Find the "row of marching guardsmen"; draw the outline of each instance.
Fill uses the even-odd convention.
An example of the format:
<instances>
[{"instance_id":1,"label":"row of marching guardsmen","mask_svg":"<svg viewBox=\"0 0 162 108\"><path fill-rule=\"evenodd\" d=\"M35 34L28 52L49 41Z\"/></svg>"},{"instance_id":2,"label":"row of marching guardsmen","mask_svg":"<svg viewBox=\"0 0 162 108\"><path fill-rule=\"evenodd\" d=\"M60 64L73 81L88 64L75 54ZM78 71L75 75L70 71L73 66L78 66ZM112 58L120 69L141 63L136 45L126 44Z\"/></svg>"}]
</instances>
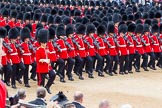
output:
<instances>
[{"instance_id":1,"label":"row of marching guardsmen","mask_svg":"<svg viewBox=\"0 0 162 108\"><path fill-rule=\"evenodd\" d=\"M3 39L3 54L2 61L4 78L4 82L9 86L11 81L12 88L16 88L16 79L19 83L23 83L21 80L23 76L25 87L30 87L29 82L29 66L32 65L31 74L31 79L36 80L35 78L37 74L38 85L43 86L47 89L48 93L51 93L50 88L54 81L57 74L59 76L61 82L65 82L65 70L69 81L74 81L72 73L73 72L78 76L80 80L84 80L82 73L84 69L88 73L88 78L94 78L93 73L94 69L97 73L98 71L98 76L104 77L104 71L111 76L118 74L117 70L119 64L119 74L125 74L132 73L132 67L134 66L136 72L140 72L140 67L142 67L145 71L149 71L148 67L153 70L156 70L156 66L162 69L162 45L161 24L160 27L156 24L150 26L146 24L137 24L131 23L127 26L124 22L119 23L118 28L115 27L113 23L109 22L108 26L100 25L96 28L92 23L85 25L78 23L75 25L69 24L65 27L61 24L57 26L51 26L47 29L43 28L43 26L38 27L35 35L35 39L31 37L31 32L28 26L23 27L25 28L19 29L16 27L7 30L4 26L0 28L0 35ZM49 78L47 84L45 85L45 77ZM141 56L143 60L141 64Z\"/></svg>"}]
</instances>

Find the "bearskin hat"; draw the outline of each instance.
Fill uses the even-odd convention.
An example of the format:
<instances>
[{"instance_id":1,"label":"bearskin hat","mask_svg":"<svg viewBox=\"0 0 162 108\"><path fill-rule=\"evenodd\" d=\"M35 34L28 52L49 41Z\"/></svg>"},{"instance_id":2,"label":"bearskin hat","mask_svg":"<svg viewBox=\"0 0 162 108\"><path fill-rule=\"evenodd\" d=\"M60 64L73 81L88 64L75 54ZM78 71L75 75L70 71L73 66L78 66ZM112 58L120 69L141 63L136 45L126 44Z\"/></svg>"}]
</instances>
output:
<instances>
[{"instance_id":1,"label":"bearskin hat","mask_svg":"<svg viewBox=\"0 0 162 108\"><path fill-rule=\"evenodd\" d=\"M149 15L146 11L145 14L144 12L142 18L145 19L146 19L150 16Z\"/></svg>"},{"instance_id":2,"label":"bearskin hat","mask_svg":"<svg viewBox=\"0 0 162 108\"><path fill-rule=\"evenodd\" d=\"M43 43L47 43L49 38L49 31L45 29L40 29L38 32L38 38L37 36L38 42Z\"/></svg>"},{"instance_id":3,"label":"bearskin hat","mask_svg":"<svg viewBox=\"0 0 162 108\"><path fill-rule=\"evenodd\" d=\"M118 29L119 34L120 33L124 33L124 35L127 31L127 25L125 24L121 24Z\"/></svg>"},{"instance_id":4,"label":"bearskin hat","mask_svg":"<svg viewBox=\"0 0 162 108\"><path fill-rule=\"evenodd\" d=\"M47 22L47 15L43 14L45 15L42 15L41 20L41 22Z\"/></svg>"},{"instance_id":5,"label":"bearskin hat","mask_svg":"<svg viewBox=\"0 0 162 108\"><path fill-rule=\"evenodd\" d=\"M17 19L19 20L23 20L23 13L21 12L20 11L17 15Z\"/></svg>"},{"instance_id":6,"label":"bearskin hat","mask_svg":"<svg viewBox=\"0 0 162 108\"><path fill-rule=\"evenodd\" d=\"M66 25L71 23L71 21L70 17L64 17L63 20L63 24Z\"/></svg>"},{"instance_id":7,"label":"bearskin hat","mask_svg":"<svg viewBox=\"0 0 162 108\"><path fill-rule=\"evenodd\" d=\"M69 23L66 27L66 31L65 29L66 33L66 36L70 35L68 34L73 34L74 33L74 29L72 25L70 24Z\"/></svg>"},{"instance_id":8,"label":"bearskin hat","mask_svg":"<svg viewBox=\"0 0 162 108\"><path fill-rule=\"evenodd\" d=\"M100 35L104 35L106 31L106 30L105 26L101 25L99 25L97 29L97 34Z\"/></svg>"},{"instance_id":9,"label":"bearskin hat","mask_svg":"<svg viewBox=\"0 0 162 108\"><path fill-rule=\"evenodd\" d=\"M134 20L134 16L131 14L130 13L127 17L127 20L132 21Z\"/></svg>"},{"instance_id":10,"label":"bearskin hat","mask_svg":"<svg viewBox=\"0 0 162 108\"><path fill-rule=\"evenodd\" d=\"M160 25L160 33L162 33L162 22Z\"/></svg>"},{"instance_id":11,"label":"bearskin hat","mask_svg":"<svg viewBox=\"0 0 162 108\"><path fill-rule=\"evenodd\" d=\"M10 40L11 39L17 39L17 38L19 34L17 29L15 28L11 28L13 29L10 29L8 35Z\"/></svg>"},{"instance_id":12,"label":"bearskin hat","mask_svg":"<svg viewBox=\"0 0 162 108\"><path fill-rule=\"evenodd\" d=\"M88 24L86 30L86 34L95 33L96 30L94 25L92 24Z\"/></svg>"},{"instance_id":13,"label":"bearskin hat","mask_svg":"<svg viewBox=\"0 0 162 108\"><path fill-rule=\"evenodd\" d=\"M66 35L65 30L63 26L59 25L56 29L56 34L58 38L61 36L65 36Z\"/></svg>"},{"instance_id":14,"label":"bearskin hat","mask_svg":"<svg viewBox=\"0 0 162 108\"><path fill-rule=\"evenodd\" d=\"M114 23L120 22L121 20L121 16L117 13L113 14L113 17L112 18Z\"/></svg>"},{"instance_id":15,"label":"bearskin hat","mask_svg":"<svg viewBox=\"0 0 162 108\"><path fill-rule=\"evenodd\" d=\"M49 30L49 39L54 39L55 35L55 29L54 28L50 26L48 30Z\"/></svg>"},{"instance_id":16,"label":"bearskin hat","mask_svg":"<svg viewBox=\"0 0 162 108\"><path fill-rule=\"evenodd\" d=\"M113 23L109 23L107 28L107 32L110 33L115 33L115 27Z\"/></svg>"},{"instance_id":17,"label":"bearskin hat","mask_svg":"<svg viewBox=\"0 0 162 108\"><path fill-rule=\"evenodd\" d=\"M54 23L57 24L58 24L62 23L61 17L60 16L56 16L54 20Z\"/></svg>"},{"instance_id":18,"label":"bearskin hat","mask_svg":"<svg viewBox=\"0 0 162 108\"><path fill-rule=\"evenodd\" d=\"M159 32L159 26L157 24L154 24L153 26L152 24L151 31L153 33Z\"/></svg>"},{"instance_id":19,"label":"bearskin hat","mask_svg":"<svg viewBox=\"0 0 162 108\"><path fill-rule=\"evenodd\" d=\"M157 19L153 19L151 23L151 25L158 24L158 20Z\"/></svg>"},{"instance_id":20,"label":"bearskin hat","mask_svg":"<svg viewBox=\"0 0 162 108\"><path fill-rule=\"evenodd\" d=\"M33 20L36 21L40 21L41 15L42 14L36 13L35 13L33 17Z\"/></svg>"},{"instance_id":21,"label":"bearskin hat","mask_svg":"<svg viewBox=\"0 0 162 108\"><path fill-rule=\"evenodd\" d=\"M143 33L143 25L141 24L137 24L135 31L135 33Z\"/></svg>"},{"instance_id":22,"label":"bearskin hat","mask_svg":"<svg viewBox=\"0 0 162 108\"><path fill-rule=\"evenodd\" d=\"M149 13L149 18L152 19L153 19L155 14L153 13L155 12L151 11Z\"/></svg>"},{"instance_id":23,"label":"bearskin hat","mask_svg":"<svg viewBox=\"0 0 162 108\"><path fill-rule=\"evenodd\" d=\"M7 9L3 9L2 12L2 16L4 17L8 17L9 15L9 11Z\"/></svg>"},{"instance_id":24,"label":"bearskin hat","mask_svg":"<svg viewBox=\"0 0 162 108\"><path fill-rule=\"evenodd\" d=\"M26 27L24 28L20 31L20 35L23 42L26 38L30 38L30 32L29 28Z\"/></svg>"},{"instance_id":25,"label":"bearskin hat","mask_svg":"<svg viewBox=\"0 0 162 108\"><path fill-rule=\"evenodd\" d=\"M25 21L26 20L30 20L31 18L31 14L29 13L25 13L23 16L23 20Z\"/></svg>"},{"instance_id":26,"label":"bearskin hat","mask_svg":"<svg viewBox=\"0 0 162 108\"><path fill-rule=\"evenodd\" d=\"M144 23L145 24L151 25L151 19L146 19Z\"/></svg>"},{"instance_id":27,"label":"bearskin hat","mask_svg":"<svg viewBox=\"0 0 162 108\"><path fill-rule=\"evenodd\" d=\"M122 21L127 21L127 15L125 14L123 15L122 16Z\"/></svg>"},{"instance_id":28,"label":"bearskin hat","mask_svg":"<svg viewBox=\"0 0 162 108\"><path fill-rule=\"evenodd\" d=\"M17 12L14 10L12 10L10 16L12 18L16 18L17 16Z\"/></svg>"},{"instance_id":29,"label":"bearskin hat","mask_svg":"<svg viewBox=\"0 0 162 108\"><path fill-rule=\"evenodd\" d=\"M0 27L0 38L5 38L7 35L7 31L4 27Z\"/></svg>"},{"instance_id":30,"label":"bearskin hat","mask_svg":"<svg viewBox=\"0 0 162 108\"><path fill-rule=\"evenodd\" d=\"M87 17L83 17L82 20L82 24L86 24L89 23L89 19Z\"/></svg>"},{"instance_id":31,"label":"bearskin hat","mask_svg":"<svg viewBox=\"0 0 162 108\"><path fill-rule=\"evenodd\" d=\"M160 12L156 12L155 17L156 18L161 18L161 13Z\"/></svg>"},{"instance_id":32,"label":"bearskin hat","mask_svg":"<svg viewBox=\"0 0 162 108\"><path fill-rule=\"evenodd\" d=\"M148 24L144 24L144 27L143 32L150 32L150 26Z\"/></svg>"},{"instance_id":33,"label":"bearskin hat","mask_svg":"<svg viewBox=\"0 0 162 108\"><path fill-rule=\"evenodd\" d=\"M136 25L134 23L130 23L128 26L128 32L134 32L136 28Z\"/></svg>"},{"instance_id":34,"label":"bearskin hat","mask_svg":"<svg viewBox=\"0 0 162 108\"><path fill-rule=\"evenodd\" d=\"M79 24L77 28L76 26L76 34L85 34L86 28L86 26L82 24L80 24L80 26Z\"/></svg>"},{"instance_id":35,"label":"bearskin hat","mask_svg":"<svg viewBox=\"0 0 162 108\"><path fill-rule=\"evenodd\" d=\"M50 17L49 15L47 20L48 24L53 24L54 20L54 18L51 14Z\"/></svg>"}]
</instances>

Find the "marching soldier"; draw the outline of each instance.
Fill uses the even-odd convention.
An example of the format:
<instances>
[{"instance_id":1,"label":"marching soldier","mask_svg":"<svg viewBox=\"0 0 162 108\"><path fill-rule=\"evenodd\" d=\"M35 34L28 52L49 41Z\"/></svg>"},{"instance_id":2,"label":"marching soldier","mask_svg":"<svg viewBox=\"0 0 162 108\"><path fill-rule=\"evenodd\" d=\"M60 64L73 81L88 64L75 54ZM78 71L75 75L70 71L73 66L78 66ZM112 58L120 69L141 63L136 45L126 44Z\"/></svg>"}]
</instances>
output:
<instances>
[{"instance_id":1,"label":"marching soldier","mask_svg":"<svg viewBox=\"0 0 162 108\"><path fill-rule=\"evenodd\" d=\"M12 10L10 16L10 21L9 19L8 24L10 27L11 28L15 27L15 25L17 14L16 10Z\"/></svg>"},{"instance_id":2,"label":"marching soldier","mask_svg":"<svg viewBox=\"0 0 162 108\"><path fill-rule=\"evenodd\" d=\"M36 69L38 81L38 86L42 86L45 87L48 93L51 94L50 88L55 78L55 73L50 66L50 59L49 59L47 50L48 50L46 45L47 45L49 33L49 31L44 29L40 29L38 32L38 42L40 43L40 47L38 49L37 47L36 55L36 59L37 67ZM49 74L49 78L47 83L46 84L45 86L45 77L48 73Z\"/></svg>"}]
</instances>

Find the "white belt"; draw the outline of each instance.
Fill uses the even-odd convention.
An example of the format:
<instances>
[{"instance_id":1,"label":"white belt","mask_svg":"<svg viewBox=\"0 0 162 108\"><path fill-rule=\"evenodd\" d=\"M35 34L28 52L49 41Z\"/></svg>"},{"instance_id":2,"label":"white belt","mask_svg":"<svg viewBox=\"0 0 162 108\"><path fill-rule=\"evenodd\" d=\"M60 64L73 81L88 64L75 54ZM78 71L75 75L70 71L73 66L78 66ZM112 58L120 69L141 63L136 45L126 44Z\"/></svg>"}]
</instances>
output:
<instances>
[{"instance_id":1,"label":"white belt","mask_svg":"<svg viewBox=\"0 0 162 108\"><path fill-rule=\"evenodd\" d=\"M94 46L90 46L90 48L94 48Z\"/></svg>"},{"instance_id":2,"label":"white belt","mask_svg":"<svg viewBox=\"0 0 162 108\"><path fill-rule=\"evenodd\" d=\"M18 53L12 53L9 55L18 55Z\"/></svg>"},{"instance_id":3,"label":"white belt","mask_svg":"<svg viewBox=\"0 0 162 108\"><path fill-rule=\"evenodd\" d=\"M149 43L147 44L145 45L148 46L151 44Z\"/></svg>"},{"instance_id":4,"label":"white belt","mask_svg":"<svg viewBox=\"0 0 162 108\"><path fill-rule=\"evenodd\" d=\"M66 49L68 48L64 48L60 50L65 51L68 50Z\"/></svg>"},{"instance_id":5,"label":"white belt","mask_svg":"<svg viewBox=\"0 0 162 108\"><path fill-rule=\"evenodd\" d=\"M142 47L142 45L138 45L135 47Z\"/></svg>"},{"instance_id":6,"label":"white belt","mask_svg":"<svg viewBox=\"0 0 162 108\"><path fill-rule=\"evenodd\" d=\"M48 53L53 54L57 52L55 51L53 51Z\"/></svg>"},{"instance_id":7,"label":"white belt","mask_svg":"<svg viewBox=\"0 0 162 108\"><path fill-rule=\"evenodd\" d=\"M71 48L71 50L74 50L74 48Z\"/></svg>"},{"instance_id":8,"label":"white belt","mask_svg":"<svg viewBox=\"0 0 162 108\"><path fill-rule=\"evenodd\" d=\"M28 56L32 54L30 53L24 53L23 55L24 55Z\"/></svg>"},{"instance_id":9,"label":"white belt","mask_svg":"<svg viewBox=\"0 0 162 108\"><path fill-rule=\"evenodd\" d=\"M126 45L119 45L119 47L126 47Z\"/></svg>"},{"instance_id":10,"label":"white belt","mask_svg":"<svg viewBox=\"0 0 162 108\"><path fill-rule=\"evenodd\" d=\"M155 45L160 45L158 44L152 44Z\"/></svg>"},{"instance_id":11,"label":"white belt","mask_svg":"<svg viewBox=\"0 0 162 108\"><path fill-rule=\"evenodd\" d=\"M99 49L105 49L105 47L99 47Z\"/></svg>"},{"instance_id":12,"label":"white belt","mask_svg":"<svg viewBox=\"0 0 162 108\"><path fill-rule=\"evenodd\" d=\"M129 47L134 47L134 45L129 45Z\"/></svg>"},{"instance_id":13,"label":"white belt","mask_svg":"<svg viewBox=\"0 0 162 108\"><path fill-rule=\"evenodd\" d=\"M2 53L2 56L6 56L5 52L3 55Z\"/></svg>"},{"instance_id":14,"label":"white belt","mask_svg":"<svg viewBox=\"0 0 162 108\"><path fill-rule=\"evenodd\" d=\"M85 50L85 48L79 48L79 50Z\"/></svg>"},{"instance_id":15,"label":"white belt","mask_svg":"<svg viewBox=\"0 0 162 108\"><path fill-rule=\"evenodd\" d=\"M115 46L111 46L110 48L115 48Z\"/></svg>"}]
</instances>

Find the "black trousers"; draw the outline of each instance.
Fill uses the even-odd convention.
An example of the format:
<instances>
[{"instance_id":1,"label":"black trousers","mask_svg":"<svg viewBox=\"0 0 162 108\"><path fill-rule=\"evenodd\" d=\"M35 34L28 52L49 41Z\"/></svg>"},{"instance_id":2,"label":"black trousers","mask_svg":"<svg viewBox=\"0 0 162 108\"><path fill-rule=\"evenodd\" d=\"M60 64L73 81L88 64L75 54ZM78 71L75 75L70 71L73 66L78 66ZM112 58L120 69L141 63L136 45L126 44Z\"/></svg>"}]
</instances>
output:
<instances>
[{"instance_id":1,"label":"black trousers","mask_svg":"<svg viewBox=\"0 0 162 108\"><path fill-rule=\"evenodd\" d=\"M31 64L32 68L30 72L31 72L31 74L30 78L35 78L36 76L36 62L35 61Z\"/></svg>"},{"instance_id":2,"label":"black trousers","mask_svg":"<svg viewBox=\"0 0 162 108\"><path fill-rule=\"evenodd\" d=\"M101 56L97 53L96 52L96 56L93 57L93 69L97 70L95 71L100 71L98 70L103 71L103 64L104 60L103 62L103 57ZM97 61L97 65L95 62L95 61ZM96 64L96 66L94 65Z\"/></svg>"},{"instance_id":3,"label":"black trousers","mask_svg":"<svg viewBox=\"0 0 162 108\"><path fill-rule=\"evenodd\" d=\"M4 82L10 82L11 75L12 71L12 67L10 63L7 63L7 65L3 65L2 71L4 75Z\"/></svg>"},{"instance_id":4,"label":"black trousers","mask_svg":"<svg viewBox=\"0 0 162 108\"><path fill-rule=\"evenodd\" d=\"M119 55L119 60L120 64L119 62L120 67L119 71L122 72L124 72L128 70L128 68L129 56L127 55L121 55L120 57Z\"/></svg>"},{"instance_id":5,"label":"black trousers","mask_svg":"<svg viewBox=\"0 0 162 108\"><path fill-rule=\"evenodd\" d=\"M17 64L13 64L12 67L11 81L11 84L14 85L17 83L15 81L16 79L19 80L21 79L23 74L24 74L25 67L23 63L21 62Z\"/></svg>"},{"instance_id":6,"label":"black trousers","mask_svg":"<svg viewBox=\"0 0 162 108\"><path fill-rule=\"evenodd\" d=\"M147 53L150 57L150 62L149 60L148 66L151 66L155 68L155 63L156 57L154 53L155 52L149 52L151 53Z\"/></svg>"},{"instance_id":7,"label":"black trousers","mask_svg":"<svg viewBox=\"0 0 162 108\"><path fill-rule=\"evenodd\" d=\"M160 65L162 66L162 52L154 52L156 59L158 62L157 61L157 66L161 66Z\"/></svg>"},{"instance_id":8,"label":"black trousers","mask_svg":"<svg viewBox=\"0 0 162 108\"><path fill-rule=\"evenodd\" d=\"M93 71L93 57L89 56L87 56L84 60L84 62L86 72L91 73L92 75ZM84 66L82 67L83 69L84 67Z\"/></svg>"},{"instance_id":9,"label":"black trousers","mask_svg":"<svg viewBox=\"0 0 162 108\"><path fill-rule=\"evenodd\" d=\"M82 69L84 65L84 58L81 58L79 55L75 57L75 64L74 69L74 73L78 73L81 77L82 75Z\"/></svg>"},{"instance_id":10,"label":"black trousers","mask_svg":"<svg viewBox=\"0 0 162 108\"><path fill-rule=\"evenodd\" d=\"M24 84L29 84L28 80L29 78L29 64L25 64L25 68L23 76L24 82Z\"/></svg>"},{"instance_id":11,"label":"black trousers","mask_svg":"<svg viewBox=\"0 0 162 108\"><path fill-rule=\"evenodd\" d=\"M63 59L59 58L56 63L57 67L58 65L57 74L61 74L64 78L64 74L65 62Z\"/></svg>"},{"instance_id":12,"label":"black trousers","mask_svg":"<svg viewBox=\"0 0 162 108\"><path fill-rule=\"evenodd\" d=\"M55 79L56 75L54 71L52 70L51 70L47 73L37 73L38 83L39 86L41 86L45 87L50 88L52 84ZM49 78L46 85L45 84L45 77L48 73L49 74Z\"/></svg>"},{"instance_id":13,"label":"black trousers","mask_svg":"<svg viewBox=\"0 0 162 108\"><path fill-rule=\"evenodd\" d=\"M149 54L145 53L141 55L143 56L142 57L143 61L141 65L141 67L148 67L148 55Z\"/></svg>"},{"instance_id":14,"label":"black trousers","mask_svg":"<svg viewBox=\"0 0 162 108\"><path fill-rule=\"evenodd\" d=\"M109 68L109 73L112 73L112 71L116 71L117 69L117 67L119 63L119 57L117 56L110 56L111 58L111 60Z\"/></svg>"},{"instance_id":15,"label":"black trousers","mask_svg":"<svg viewBox=\"0 0 162 108\"><path fill-rule=\"evenodd\" d=\"M75 59L73 58L69 58L68 57L66 66L67 70L66 74L68 77L72 77L72 71L75 63Z\"/></svg>"},{"instance_id":16,"label":"black trousers","mask_svg":"<svg viewBox=\"0 0 162 108\"><path fill-rule=\"evenodd\" d=\"M135 59L134 66L135 66L139 69L140 69L140 65L141 55L137 50L135 54Z\"/></svg>"},{"instance_id":17,"label":"black trousers","mask_svg":"<svg viewBox=\"0 0 162 108\"><path fill-rule=\"evenodd\" d=\"M106 66L104 67L104 71L109 70L110 64L112 61L111 56L110 55L107 55L103 56L103 67L105 63L105 58L106 60Z\"/></svg>"},{"instance_id":18,"label":"black trousers","mask_svg":"<svg viewBox=\"0 0 162 108\"><path fill-rule=\"evenodd\" d=\"M129 54L129 60L128 71L132 71L132 65L135 58L135 54Z\"/></svg>"}]
</instances>

